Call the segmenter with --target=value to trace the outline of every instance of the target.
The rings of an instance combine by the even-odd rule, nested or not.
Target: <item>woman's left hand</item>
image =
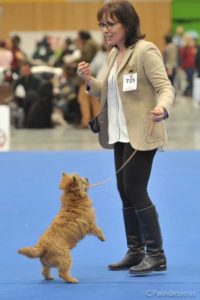
[[[157,122],[162,121],[165,117],[165,111],[164,107],[160,106],[155,107],[152,111],[151,109],[150,113],[152,114],[152,120],[153,122]]]

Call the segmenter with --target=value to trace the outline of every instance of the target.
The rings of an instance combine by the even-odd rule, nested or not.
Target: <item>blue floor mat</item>
[[[127,271],[119,271],[115,272],[107,270],[107,264],[118,260],[126,253],[126,247],[120,201],[116,188],[114,173],[113,155],[112,151],[69,151],[67,152],[20,152],[0,153],[0,210],[1,214],[0,225],[1,248],[0,263],[0,300],[23,299],[61,299],[65,296],[69,299],[77,299],[81,298],[94,300],[103,299],[141,299],[156,298],[175,299],[195,297],[200,300],[200,263],[199,259],[200,245],[199,237],[200,219],[199,189],[200,157],[200,151],[167,151],[156,155],[149,185],[149,193],[159,212],[164,241],[164,246],[168,261],[168,271],[163,273],[154,273],[147,276],[134,277],[129,275]],[[56,270],[52,272],[55,280],[50,282],[43,281],[40,264],[37,259],[32,260],[17,254],[17,249],[24,246],[33,245],[48,226],[60,207],[60,198],[61,192],[58,187],[62,171],[70,173],[76,172],[83,176],[88,177],[91,184],[112,177],[111,182],[90,189],[89,194],[93,201],[97,217],[97,223],[102,229],[106,237],[106,242],[101,242],[92,236],[88,236],[78,244],[76,248],[72,250],[73,263],[71,274],[80,280],[77,285],[65,284],[58,276]]]

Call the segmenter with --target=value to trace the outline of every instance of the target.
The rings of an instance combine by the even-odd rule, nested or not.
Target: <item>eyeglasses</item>
[[[98,25],[101,30],[102,30],[106,27],[108,30],[112,30],[115,24],[120,23],[121,22],[108,22],[106,23],[100,22]]]

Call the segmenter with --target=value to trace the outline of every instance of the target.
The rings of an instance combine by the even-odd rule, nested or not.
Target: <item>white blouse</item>
[[[117,142],[121,142],[128,143],[129,141],[127,127],[121,100],[117,84],[117,77],[118,73],[117,68],[117,62],[116,60],[110,72],[108,79],[108,95],[107,99],[108,105],[108,126],[109,144],[113,144]]]

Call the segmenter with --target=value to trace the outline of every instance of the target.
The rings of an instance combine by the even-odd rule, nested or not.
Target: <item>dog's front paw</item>
[[[59,272],[59,277],[63,279],[65,282],[72,283],[78,283],[78,280],[77,279],[73,277],[69,274],[66,272]]]
[[[75,284],[78,283],[78,279],[71,277],[70,280],[68,278],[68,282],[71,283]]]
[[[78,283],[78,279],[75,278],[69,275],[65,276],[62,277],[65,282],[74,284]]]
[[[102,234],[98,236],[101,241],[105,241],[106,239],[104,235],[103,236],[103,232]]]

